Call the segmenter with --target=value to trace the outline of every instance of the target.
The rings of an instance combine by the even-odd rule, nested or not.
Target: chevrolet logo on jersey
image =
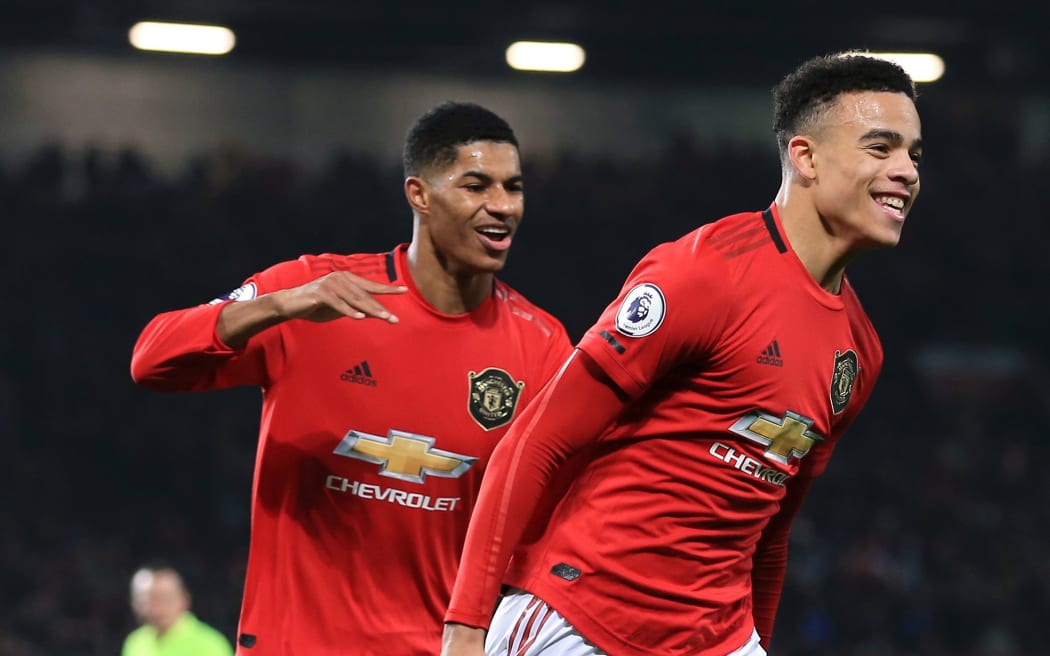
[[[478,458],[433,448],[436,438],[390,429],[386,437],[350,430],[335,449],[335,454],[381,465],[378,474],[410,482],[423,483],[427,475],[449,478],[459,478],[476,462]]]
[[[805,456],[816,442],[825,438],[809,429],[815,421],[788,410],[783,418],[755,411],[744,416],[730,427],[731,431],[766,447],[765,455],[773,460],[782,464],[789,464],[790,457],[801,458]]]

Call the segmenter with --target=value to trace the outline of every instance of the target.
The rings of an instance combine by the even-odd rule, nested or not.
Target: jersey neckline
[[[792,268],[805,280],[804,286],[809,293],[818,303],[832,310],[843,310],[845,306],[843,295],[849,283],[844,273],[839,294],[835,294],[823,288],[814,278],[791,246],[782,224],[778,209],[774,201],[762,214],[767,228],[772,239],[780,252],[790,260]]]
[[[433,306],[422,294],[416,285],[410,272],[407,260],[408,243],[400,243],[386,254],[386,265],[387,275],[390,284],[404,284],[408,289],[408,294],[429,313],[445,321],[474,321],[487,315],[493,306],[497,279],[493,278],[493,289],[479,306],[468,312],[457,314],[444,313]]]

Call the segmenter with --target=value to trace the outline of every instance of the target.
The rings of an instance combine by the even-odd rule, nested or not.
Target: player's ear
[[[787,150],[788,157],[792,166],[801,177],[811,181],[816,178],[815,151],[816,142],[812,137],[804,135],[796,135],[789,140]]]
[[[405,179],[404,186],[405,197],[414,212],[427,213],[429,205],[429,196],[426,182],[421,178],[417,176],[410,176]]]

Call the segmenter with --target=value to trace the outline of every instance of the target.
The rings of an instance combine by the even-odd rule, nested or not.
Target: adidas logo
[[[340,377],[342,381],[374,387],[377,385],[377,381],[373,376],[367,361],[362,361],[360,364],[346,370]]]
[[[779,367],[783,367],[783,362],[778,342],[775,338],[769,345],[756,359],[756,363]]]

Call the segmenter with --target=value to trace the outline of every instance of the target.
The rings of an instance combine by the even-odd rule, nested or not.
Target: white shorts
[[[498,606],[487,635],[485,647],[487,656],[536,656],[542,654],[549,656],[607,656],[606,652],[591,643],[555,610],[540,599],[525,591],[513,591],[502,599]],[[760,646],[757,631],[753,631],[750,639],[746,644],[725,656],[766,656],[765,650]]]

